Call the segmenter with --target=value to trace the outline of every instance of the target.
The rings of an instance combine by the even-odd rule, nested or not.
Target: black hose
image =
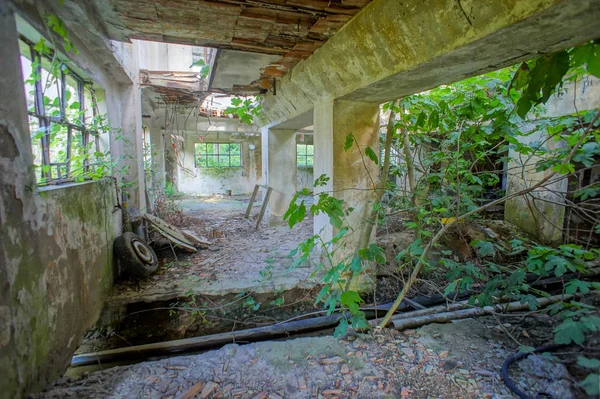
[[[511,364],[527,357],[531,354],[534,353],[550,352],[564,347],[566,345],[558,344],[552,344],[535,348],[532,352],[518,352],[510,356],[504,361],[501,372],[502,378],[506,386],[521,399],[534,399],[522,391],[516,386],[509,376],[509,368]]]

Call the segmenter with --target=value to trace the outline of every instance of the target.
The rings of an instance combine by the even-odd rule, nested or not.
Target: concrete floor
[[[157,273],[144,280],[138,281],[124,281],[116,284],[113,293],[107,301],[109,306],[126,304],[140,301],[147,302],[166,300],[192,294],[197,295],[217,296],[248,291],[259,293],[290,290],[295,288],[310,289],[318,285],[319,276],[309,277],[314,267],[314,261],[293,270],[288,270],[293,260],[287,256],[299,243],[312,235],[312,220],[310,216],[292,230],[281,221],[272,222],[268,227],[265,222],[257,231],[254,221],[250,223],[243,219],[249,200],[249,196],[236,196],[232,197],[213,196],[209,197],[187,197],[180,202],[186,217],[186,226],[180,226],[212,241],[210,249],[202,249],[193,255],[177,251],[177,261],[164,261]],[[260,199],[257,199],[250,217],[255,220],[260,208]],[[170,250],[159,251],[159,256],[173,257]]]

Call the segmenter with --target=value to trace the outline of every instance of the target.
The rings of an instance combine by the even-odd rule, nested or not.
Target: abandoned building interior
[[[600,0],[0,0],[0,398],[585,398],[600,395]]]

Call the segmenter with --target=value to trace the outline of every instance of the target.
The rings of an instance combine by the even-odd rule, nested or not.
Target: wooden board
[[[163,236],[177,246],[185,249],[191,252],[197,252],[197,250],[194,246],[192,242],[188,240],[182,231],[176,227],[157,217],[146,213],[143,216],[152,226],[157,231]]]

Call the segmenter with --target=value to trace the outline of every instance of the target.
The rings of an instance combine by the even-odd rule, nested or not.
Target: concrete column
[[[378,104],[337,100],[326,101],[316,105],[314,111],[314,148],[315,152],[314,171],[315,180],[323,173],[331,178],[327,186],[316,188],[316,192],[331,191],[336,198],[344,200],[347,208],[355,208],[346,219],[346,223],[351,229],[351,233],[346,236],[341,247],[336,251],[336,259],[341,260],[355,252],[358,248],[360,236],[372,208],[375,193],[374,189],[379,179],[379,167],[365,155],[365,148],[370,147],[377,155],[379,151],[379,108]],[[314,219],[314,231],[327,240],[338,231],[330,225],[328,216],[320,215]],[[345,140],[348,134],[353,134],[357,141],[348,151],[344,151]],[[365,274],[357,282],[363,290],[370,285]]]
[[[162,131],[159,126],[151,126],[149,127],[151,138],[151,143],[152,149],[151,154],[154,173],[152,177],[152,190],[155,194],[164,191],[165,187],[165,138]]]
[[[143,162],[143,133],[141,113],[141,93],[139,84],[133,83],[129,85],[121,85],[112,96],[107,96],[107,105],[109,120],[120,122],[121,131],[111,138],[111,155],[119,161],[116,167],[116,177],[126,183],[124,189],[128,197],[127,202],[129,207],[135,207],[140,210],[145,209],[145,196],[144,192],[145,186]]]
[[[267,184],[273,189],[269,203],[269,221],[274,222],[281,221],[296,191],[297,170],[296,167],[296,143],[295,136],[296,130],[292,129],[286,130],[282,130],[263,128],[262,134],[263,138],[263,175]]]
[[[313,123],[314,157],[313,174],[314,180],[318,179],[321,175],[325,175],[331,178],[326,186],[314,187],[315,200],[317,199],[317,195],[322,192],[333,192],[334,154],[333,109],[333,100],[327,100],[315,105],[313,113]],[[320,213],[314,217],[314,234],[320,234],[324,241],[329,241],[333,235],[333,230],[327,215]]]

